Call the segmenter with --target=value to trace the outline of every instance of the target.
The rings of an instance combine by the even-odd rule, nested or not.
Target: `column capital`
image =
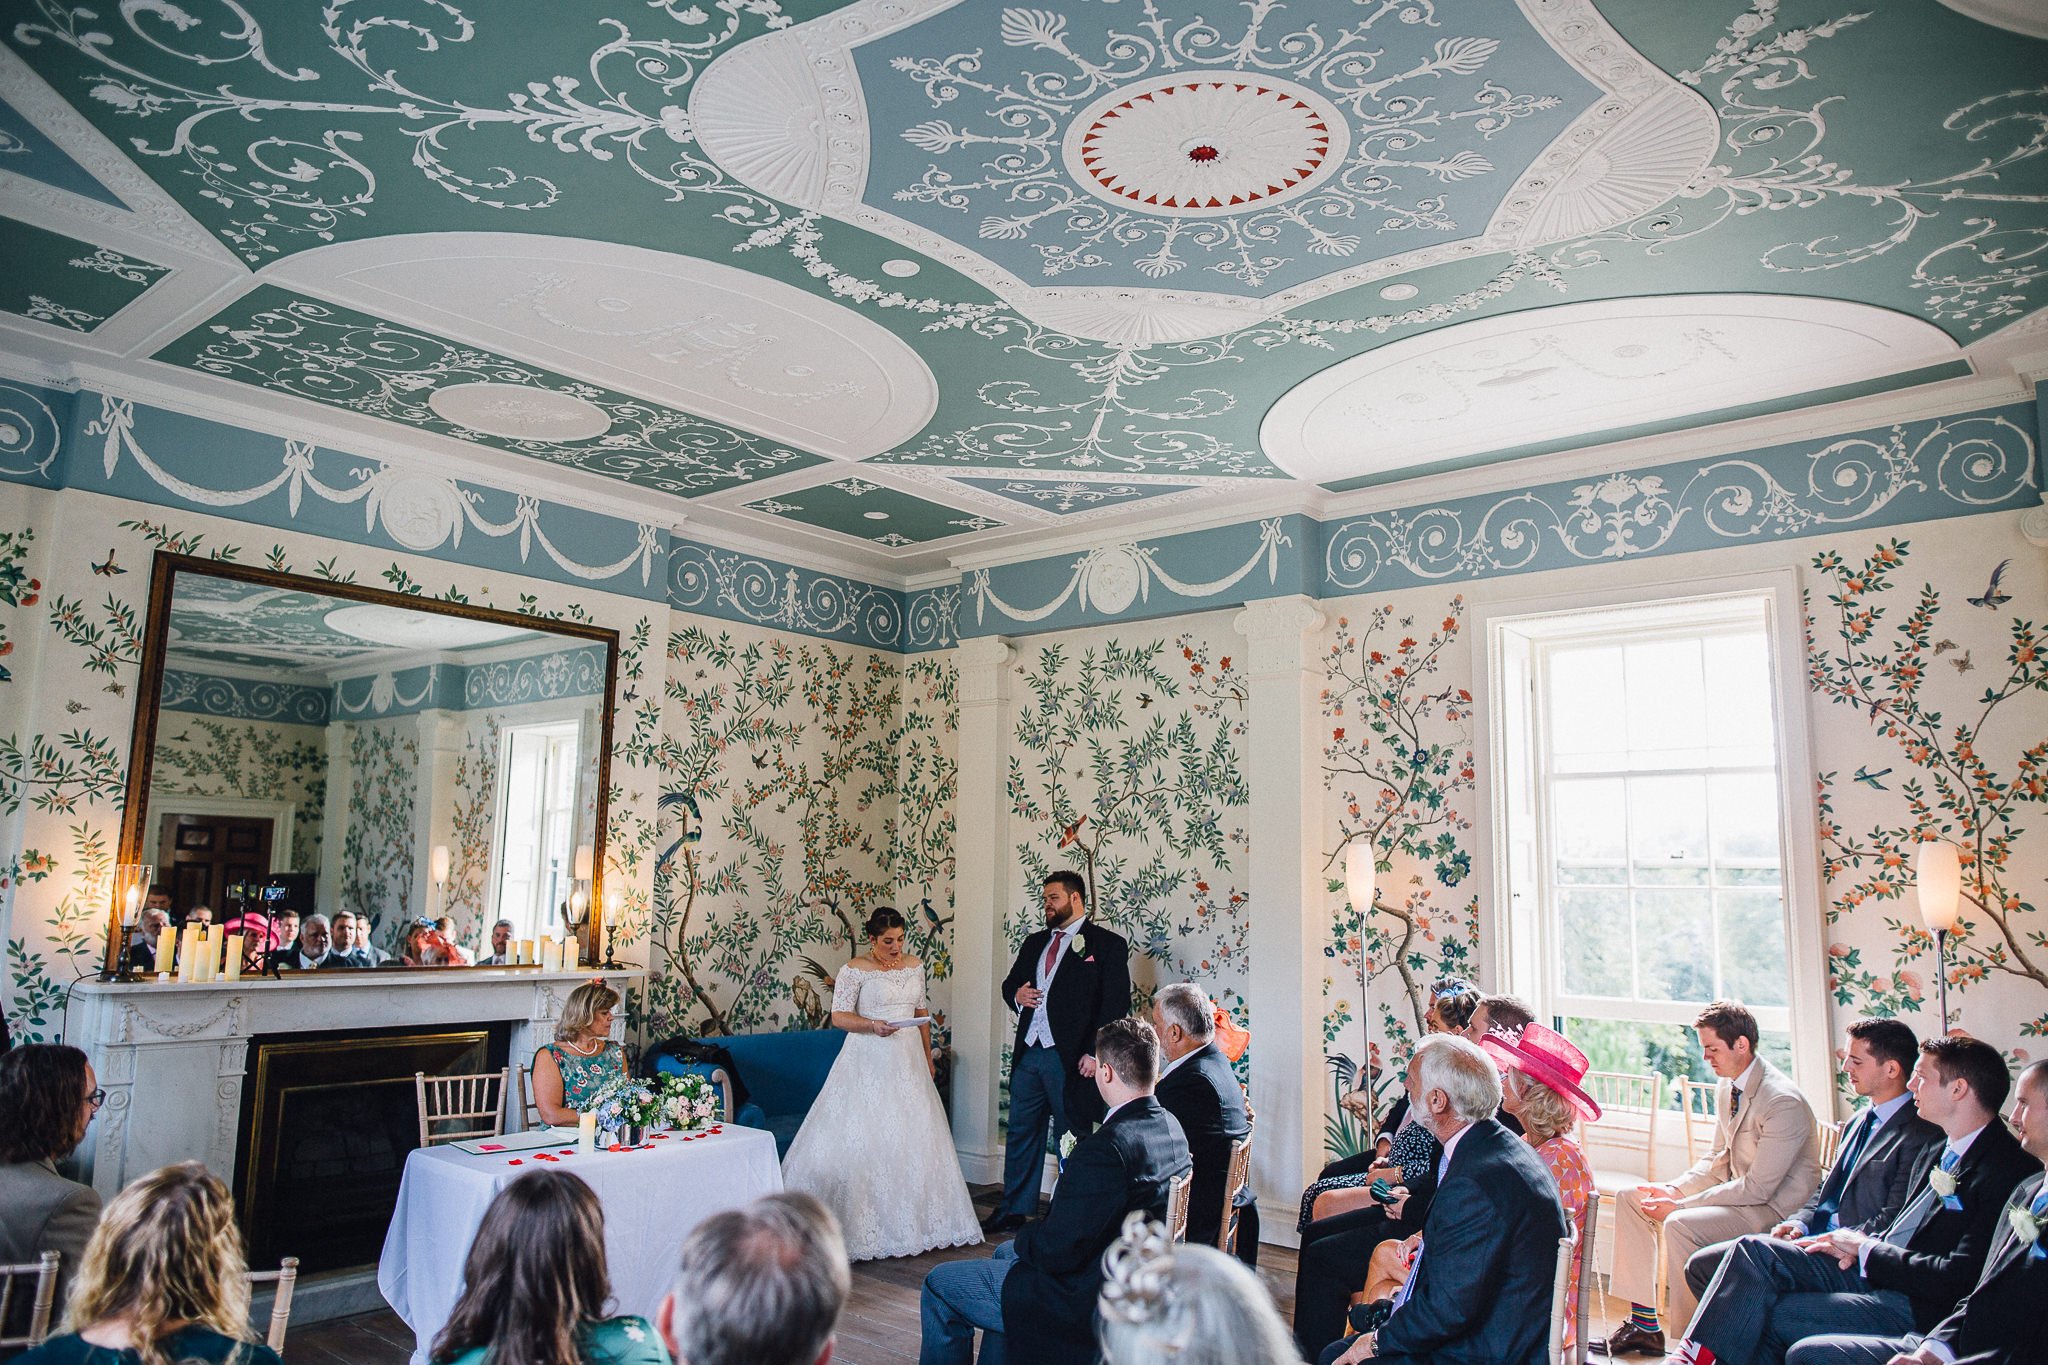
[[[1017,653],[1007,638],[998,635],[963,639],[955,648],[959,674],[958,684],[960,701],[964,703],[986,703],[1005,699],[1009,696],[1008,671]]]
[[[1254,674],[1300,670],[1309,664],[1310,638],[1323,627],[1327,619],[1314,600],[1300,594],[1249,602],[1232,620],[1233,627],[1249,644],[1249,669]]]

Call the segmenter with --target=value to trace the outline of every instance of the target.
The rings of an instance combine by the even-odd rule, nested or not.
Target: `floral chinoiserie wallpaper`
[[[153,811],[175,805],[175,796],[225,797],[287,802],[293,806],[293,833],[287,866],[295,871],[320,869],[327,782],[325,728],[263,721],[188,715],[168,710],[162,713],[151,774]]]

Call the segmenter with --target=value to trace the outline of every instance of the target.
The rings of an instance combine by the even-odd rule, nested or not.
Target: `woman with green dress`
[[[16,1360],[21,1365],[280,1365],[279,1356],[255,1338],[249,1327],[250,1291],[242,1240],[227,1187],[197,1162],[162,1167],[128,1185],[108,1204],[85,1249],[66,1307],[63,1331]]]
[[[601,1203],[587,1183],[565,1171],[542,1169],[522,1175],[500,1191],[485,1213],[465,1260],[463,1292],[429,1354],[430,1365],[670,1365],[672,1359],[652,1325],[637,1316],[604,1317],[610,1294]]]
[[[535,1105],[545,1123],[567,1126],[577,1125],[579,1113],[593,1107],[595,1098],[607,1083],[625,1076],[625,1060],[622,1046],[610,1038],[614,1012],[621,1000],[620,994],[601,980],[594,980],[572,991],[558,1022],[555,1041],[542,1046],[533,1057],[532,1076]]]

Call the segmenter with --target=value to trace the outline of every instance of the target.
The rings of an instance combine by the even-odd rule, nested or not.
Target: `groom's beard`
[[[1068,909],[1056,917],[1053,912],[1048,911],[1045,916],[1047,928],[1056,930],[1060,929],[1077,918],[1077,912],[1070,906]]]

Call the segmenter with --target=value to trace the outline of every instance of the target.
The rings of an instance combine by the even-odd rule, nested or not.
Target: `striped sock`
[[[1653,1332],[1661,1330],[1655,1306],[1632,1302],[1630,1310],[1630,1321],[1632,1325],[1646,1332]]]

